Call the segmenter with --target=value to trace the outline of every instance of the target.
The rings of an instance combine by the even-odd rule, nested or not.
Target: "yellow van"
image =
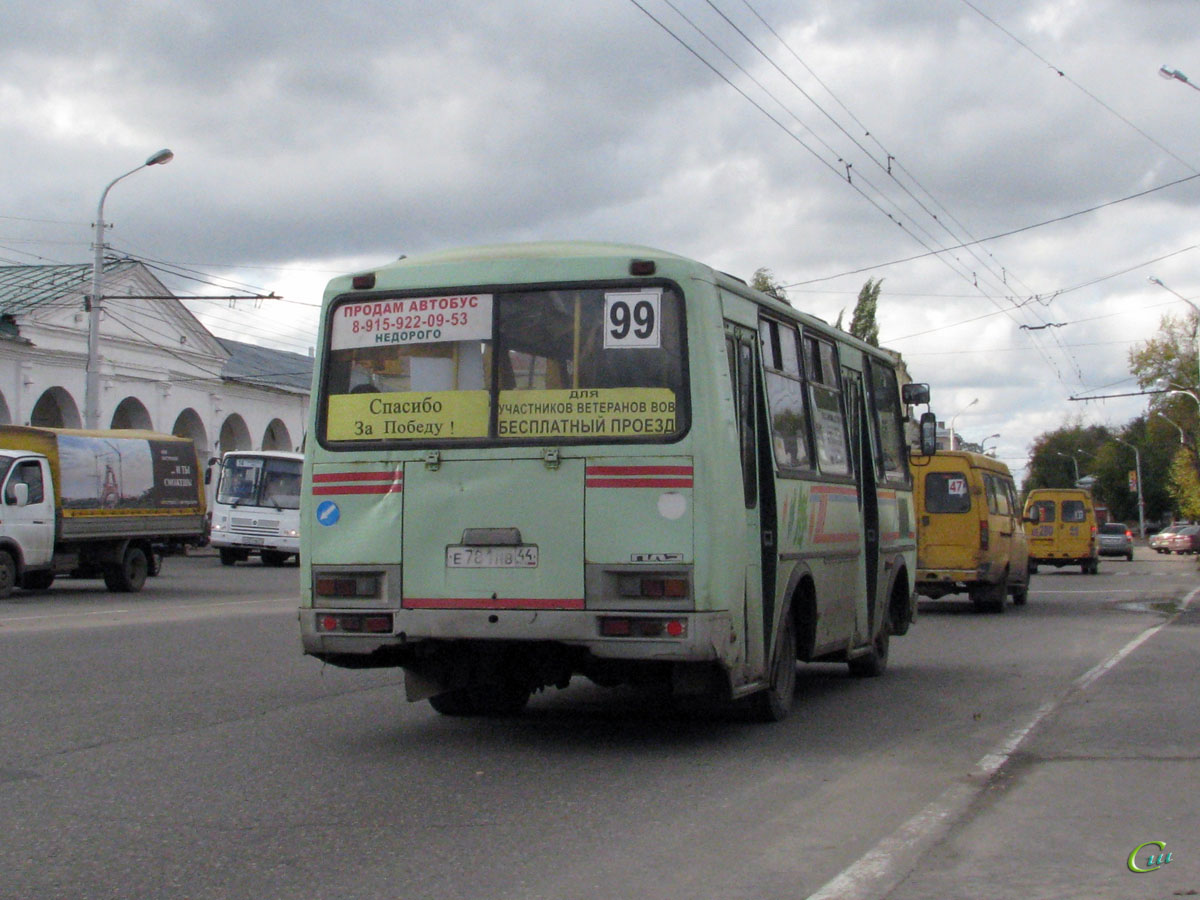
[[[1004,463],[975,452],[939,450],[933,457],[912,456],[911,464],[918,529],[917,594],[935,599],[947,594],[966,592],[977,609],[1000,613],[1005,609],[1006,595],[1011,595],[1015,605],[1025,605],[1028,592],[1028,546],[1011,473]]]
[[[1036,489],[1029,492],[1025,506],[1027,532],[1029,536],[1030,570],[1036,573],[1038,565],[1052,565],[1056,567],[1079,565],[1085,574],[1097,574],[1099,561],[1096,518],[1090,492],[1082,489]]]

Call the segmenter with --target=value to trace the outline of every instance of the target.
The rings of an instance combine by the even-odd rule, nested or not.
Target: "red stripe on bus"
[[[606,465],[589,465],[586,470],[588,476],[616,475],[693,475],[693,466],[672,466],[668,465],[656,466],[628,466]]]
[[[811,489],[811,493],[856,497],[859,491],[853,487],[844,487],[828,485],[814,485]]]
[[[374,485],[335,485],[312,488],[312,495],[350,495],[373,494],[385,494],[402,492],[403,486],[399,481],[386,484]]]
[[[815,543],[842,543],[861,540],[861,535],[858,533],[821,533],[814,535],[813,539]]]
[[[360,471],[336,473],[317,473],[312,476],[314,482],[376,481],[393,480],[400,481],[404,478],[402,470],[387,471]]]
[[[580,598],[411,598],[405,598],[401,606],[406,609],[527,609],[550,610],[581,610],[585,608],[585,600]]]
[[[587,487],[691,487],[691,478],[588,478]]]

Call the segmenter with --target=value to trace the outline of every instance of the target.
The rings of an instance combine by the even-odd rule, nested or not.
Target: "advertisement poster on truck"
[[[158,441],[135,438],[103,438],[62,434],[58,436],[60,487],[64,515],[120,512],[132,509],[175,510],[198,506],[198,476],[193,447],[190,443]]]

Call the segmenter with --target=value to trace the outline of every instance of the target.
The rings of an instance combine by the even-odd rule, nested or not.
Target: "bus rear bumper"
[[[586,655],[599,659],[668,662],[716,662],[730,668],[741,654],[732,617],[728,612],[642,612],[559,610],[487,610],[321,609],[301,608],[299,614],[303,651],[333,664],[351,667],[405,666],[410,658],[418,657],[429,645],[464,642],[487,643],[555,644],[582,650]],[[391,619],[387,633],[371,633],[365,628],[382,628],[384,617]]]

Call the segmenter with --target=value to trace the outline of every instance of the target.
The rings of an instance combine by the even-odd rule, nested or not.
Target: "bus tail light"
[[[357,614],[335,613],[319,613],[316,618],[316,630],[320,633],[353,633],[390,634],[393,630],[393,618],[391,614]]]
[[[317,576],[314,583],[314,592],[316,597],[336,599],[377,598],[380,594],[380,580],[379,575],[339,574]]]
[[[979,525],[979,541],[980,549],[985,551],[989,549],[990,538],[989,525],[988,520],[982,519]]]
[[[689,594],[687,577],[655,575],[651,576],[632,575],[620,577],[618,587],[621,597],[645,598],[686,599]]]
[[[630,616],[601,616],[599,620],[599,632],[602,637],[661,638],[686,638],[688,629],[687,618],[634,617]]]

